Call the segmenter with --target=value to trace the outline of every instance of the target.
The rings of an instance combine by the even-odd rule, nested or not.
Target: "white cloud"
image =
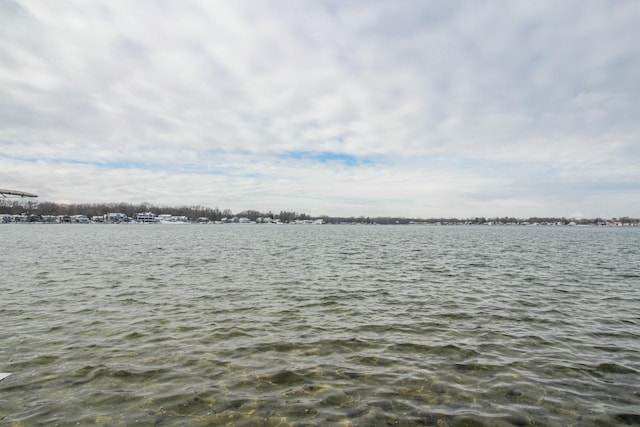
[[[603,204],[615,215],[639,215],[638,194],[640,89],[636,81],[640,68],[638,48],[640,8],[637,2],[487,2],[425,3],[275,2],[16,2],[0,2],[0,20],[6,24],[0,44],[0,179],[4,186],[35,192],[47,200],[114,201],[202,204],[238,209],[305,210],[317,214],[437,216],[492,215],[567,215],[571,212],[601,212]],[[354,156],[365,161],[350,164],[287,155],[302,152],[329,153]]]

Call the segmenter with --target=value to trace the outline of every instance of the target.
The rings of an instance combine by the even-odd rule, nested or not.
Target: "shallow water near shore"
[[[0,371],[13,373],[0,383],[0,425],[144,425],[383,426],[387,425],[434,426],[599,426],[640,424],[640,228],[428,226],[110,225],[13,225],[0,225],[2,244],[0,291]]]

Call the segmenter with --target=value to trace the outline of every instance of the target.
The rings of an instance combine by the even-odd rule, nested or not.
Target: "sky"
[[[260,0],[208,1],[175,0],[41,1],[0,0],[0,187],[38,194],[39,200],[63,203],[150,203],[160,205],[198,205],[232,210],[291,211],[334,216],[475,217],[479,216],[640,217],[640,0],[442,1]]]

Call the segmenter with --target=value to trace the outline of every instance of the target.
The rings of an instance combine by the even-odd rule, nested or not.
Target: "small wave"
[[[76,383],[85,383],[103,378],[115,378],[135,382],[146,380],[157,377],[170,371],[165,368],[146,368],[127,366],[90,365],[87,365],[74,371],[70,377],[71,382]]]
[[[307,375],[290,370],[285,369],[269,375],[264,376],[260,376],[259,380],[265,381],[271,384],[280,386],[284,385],[288,386],[300,384],[307,380]]]
[[[378,356],[356,356],[351,358],[354,363],[358,365],[371,366],[381,366],[383,367],[392,366],[398,362],[396,359],[389,358]]]
[[[457,363],[453,364],[453,368],[458,371],[486,371],[503,369],[505,367],[502,365],[488,364],[473,362],[468,362],[466,363]]]
[[[399,343],[390,345],[387,349],[392,353],[407,354],[425,354],[451,358],[469,358],[480,355],[476,350],[461,347],[453,344],[437,345],[431,345],[412,343]]]
[[[596,371],[604,373],[623,374],[635,374],[639,372],[631,368],[613,363],[601,363],[596,367]]]

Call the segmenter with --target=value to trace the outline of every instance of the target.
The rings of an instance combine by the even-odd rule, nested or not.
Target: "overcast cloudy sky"
[[[24,1],[0,0],[0,187],[38,193],[40,200],[63,202],[142,202],[268,211],[291,210],[315,215],[479,216],[640,216],[640,0],[568,1],[202,1]]]

